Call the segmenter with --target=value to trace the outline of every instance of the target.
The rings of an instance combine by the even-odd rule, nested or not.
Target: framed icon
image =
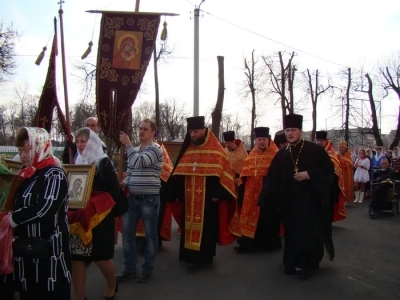
[[[96,167],[95,165],[63,165],[63,167],[66,172],[68,184],[69,208],[73,208],[78,209],[85,207],[90,198]]]

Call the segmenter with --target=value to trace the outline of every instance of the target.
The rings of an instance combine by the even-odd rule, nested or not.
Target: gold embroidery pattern
[[[104,121],[105,126],[107,126],[108,122],[108,115],[104,109],[102,113],[101,111],[101,114],[100,114]]]
[[[132,76],[132,82],[137,84],[139,81],[141,76],[141,72],[140,71],[136,71],[135,73],[136,74]]]
[[[46,116],[44,116],[40,118],[41,123],[43,128],[47,127],[46,126],[46,122],[47,124],[49,120],[48,120]]]
[[[152,48],[151,47],[147,47],[145,50],[145,53],[148,55],[150,55],[152,51]]]
[[[156,29],[155,27],[157,20],[155,19],[151,21],[148,20],[150,19],[140,19],[138,25],[140,26],[140,30],[144,32],[144,36],[148,41],[150,40],[154,40],[154,36]]]
[[[129,76],[125,75],[121,78],[121,81],[123,86],[127,86],[129,82]]]
[[[132,26],[136,23],[135,22],[134,18],[128,18],[127,21],[127,25]]]
[[[185,240],[184,247],[191,250],[200,251],[201,241],[203,232],[204,210],[205,202],[206,176],[185,176],[185,182],[187,193],[186,197],[185,213],[186,217],[185,224]]]
[[[115,32],[118,28],[119,30],[122,24],[123,26],[123,18],[116,17],[114,18],[106,17],[105,21],[104,30],[104,37],[111,39],[115,34]]]
[[[106,58],[101,58],[102,60],[100,67],[100,72],[101,70],[100,77],[102,79],[106,79],[109,81],[113,81],[117,82],[118,80],[118,75],[115,70],[111,68],[112,66],[111,62]]]
[[[103,51],[108,52],[110,51],[110,45],[108,44],[103,44],[102,49]]]
[[[53,89],[57,88],[55,86],[55,73],[53,69],[51,69],[49,73],[48,82],[47,88],[51,88]]]

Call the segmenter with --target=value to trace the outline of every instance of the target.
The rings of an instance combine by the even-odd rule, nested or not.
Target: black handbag
[[[50,241],[46,239],[34,238],[15,238],[13,242],[13,256],[15,257],[32,258],[36,258],[40,259],[49,258],[51,255],[51,245]]]

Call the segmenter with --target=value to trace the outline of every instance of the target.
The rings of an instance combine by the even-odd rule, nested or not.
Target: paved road
[[[178,253],[179,237],[174,233],[172,242],[165,242],[162,250],[157,257],[153,279],[146,283],[138,283],[133,280],[120,284],[120,290],[115,299],[120,300],[136,300],[149,299],[154,300],[205,299],[250,300],[281,299],[336,299],[386,299],[400,299],[400,216],[385,215],[375,220],[370,220],[367,211],[367,203],[353,204],[348,209],[348,219],[334,224],[333,232],[337,258],[332,262],[323,259],[318,275],[310,278],[306,281],[299,281],[296,277],[283,275],[282,251],[274,253],[236,254],[231,246],[219,247],[212,267],[195,272],[190,271],[185,264],[178,261]],[[96,266],[91,266],[88,273],[87,294],[89,300],[101,300],[105,282]],[[123,257],[121,245],[118,243],[114,260],[118,271],[122,270],[122,261]]]

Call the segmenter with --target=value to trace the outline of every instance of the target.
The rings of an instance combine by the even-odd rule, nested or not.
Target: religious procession
[[[86,117],[73,131],[68,100],[63,29],[63,0],[59,4],[60,36],[56,18],[48,68],[33,124],[16,127],[12,145],[17,151],[12,158],[2,157],[0,164],[0,300],[79,300],[189,299],[321,299],[393,299],[400,295],[400,290],[392,285],[397,268],[386,262],[385,253],[390,253],[392,262],[398,259],[389,233],[397,219],[385,217],[399,215],[400,175],[400,155],[398,146],[383,148],[382,141],[350,143],[348,132],[339,138],[327,130],[304,131],[306,115],[291,109],[282,114],[279,130],[274,132],[271,115],[261,120],[269,126],[256,126],[252,114],[252,128],[246,133],[252,145],[240,138],[233,124],[221,130],[222,98],[218,97],[215,110],[209,115],[199,113],[198,76],[198,54],[195,49],[195,79],[193,115],[183,119],[182,140],[166,141],[161,138],[160,107],[156,98],[155,117],[132,120],[132,107],[140,92],[151,59],[156,60],[156,40],[161,26],[161,40],[167,40],[167,22],[161,20],[178,16],[173,13],[140,12],[137,0],[135,12],[96,10],[87,12],[101,16],[95,80],[96,84],[96,112]],[[63,81],[65,109],[60,108],[56,83],[58,51],[63,62]],[[52,139],[56,123],[62,134],[62,142]],[[45,46],[36,61],[39,66],[48,50]],[[92,40],[81,59],[87,58],[93,47]],[[64,151],[55,154],[55,141]],[[203,2],[193,11],[197,19]],[[223,95],[224,84],[218,93]]]

